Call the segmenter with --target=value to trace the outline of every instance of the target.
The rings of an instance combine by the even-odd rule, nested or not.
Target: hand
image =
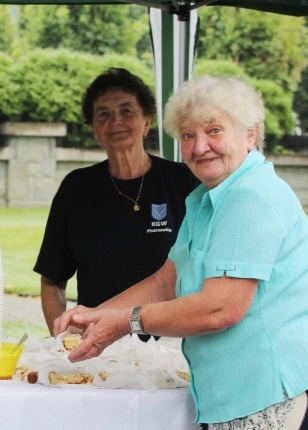
[[[93,329],[95,325],[94,323],[89,323],[87,327],[82,334],[82,339],[85,339],[90,333]]]
[[[63,314],[54,321],[54,325],[53,332],[55,337],[59,334],[67,330],[68,326],[70,325],[74,326],[83,330],[83,332],[87,334],[90,328],[91,327],[83,326],[85,325],[76,324],[73,319],[73,316],[76,315],[84,313],[88,313],[96,309],[97,308],[90,308],[80,305],[78,305],[67,311],[63,312]]]
[[[75,313],[72,317],[73,325],[81,327],[88,327],[90,323],[95,324],[93,328],[84,340],[81,345],[70,353],[68,357],[71,362],[76,362],[81,361],[95,357],[101,354],[103,350],[117,340],[130,333],[129,316],[132,310],[130,307],[129,309],[103,309],[95,310],[85,313]]]

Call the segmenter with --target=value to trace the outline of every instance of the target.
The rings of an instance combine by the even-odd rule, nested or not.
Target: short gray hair
[[[250,85],[243,81],[233,77],[216,77],[205,75],[195,79],[184,82],[176,93],[170,97],[165,107],[164,123],[165,131],[179,141],[180,131],[183,125],[191,121],[202,122],[212,117],[215,113],[219,112],[227,115],[239,129],[246,130],[251,130],[258,127],[258,133],[255,146],[262,153],[265,135],[264,125],[265,111],[261,94]]]

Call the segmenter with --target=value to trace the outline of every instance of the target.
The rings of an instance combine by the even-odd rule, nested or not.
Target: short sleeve
[[[238,187],[227,194],[214,212],[212,222],[212,230],[204,264],[205,278],[220,277],[225,273],[229,277],[250,278],[268,280],[282,243],[287,233],[286,229],[280,221],[275,209],[269,199],[256,190],[244,187]]]
[[[76,265],[72,256],[68,242],[68,226],[70,215],[72,209],[74,197],[74,185],[70,176],[64,179],[59,188],[53,200],[48,218],[44,235],[38,258],[33,270],[38,273],[46,277],[55,281],[66,281],[72,277],[76,270]]]

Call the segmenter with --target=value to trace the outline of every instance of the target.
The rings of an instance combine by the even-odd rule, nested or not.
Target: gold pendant
[[[133,208],[134,211],[139,211],[140,210],[140,206],[137,204],[135,204]]]

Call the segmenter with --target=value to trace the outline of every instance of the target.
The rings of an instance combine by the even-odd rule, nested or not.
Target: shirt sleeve
[[[48,218],[42,243],[37,260],[33,270],[38,273],[46,277],[55,281],[66,281],[74,275],[76,270],[76,264],[73,258],[73,255],[70,249],[68,238],[68,225],[71,213],[73,209],[74,195],[74,185],[70,177],[66,177],[61,184],[53,200]]]
[[[224,272],[228,276],[242,278],[252,278],[266,280],[270,278],[273,267],[278,255],[282,242],[287,234],[286,230],[270,200],[259,192],[245,187],[238,187],[227,194],[214,212],[212,221],[211,234],[208,246],[208,250],[205,254],[204,265],[205,278],[218,277],[223,276]]]

